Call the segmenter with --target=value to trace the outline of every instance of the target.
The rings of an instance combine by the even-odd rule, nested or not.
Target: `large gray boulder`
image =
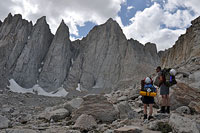
[[[5,117],[0,115],[0,129],[7,128],[9,127],[10,121],[11,120],[9,120]]]
[[[133,110],[130,106],[127,101],[123,101],[125,102],[121,102],[116,105],[120,115],[120,119],[126,119],[126,118],[130,119],[137,118],[138,114],[134,111]]]
[[[47,18],[43,17],[39,19],[38,19],[35,25],[34,26],[31,34],[28,41],[23,50],[17,61],[16,66],[13,73],[13,76],[17,83],[23,87],[28,88],[29,88],[36,84],[39,76],[39,70],[42,66],[41,64],[44,59],[44,58],[46,55],[50,45],[53,38],[53,36],[46,21],[46,19]]]
[[[83,114],[80,116],[79,117],[76,121],[75,125],[73,127],[77,129],[80,129],[82,131],[88,131],[92,129],[97,127],[97,124],[94,118],[95,117],[90,116],[92,115]]]
[[[191,112],[189,107],[185,106],[182,106],[176,109],[176,111],[177,113],[182,114],[190,114]]]
[[[199,133],[200,131],[200,121],[196,121],[195,119],[193,120],[189,118],[185,117],[182,116],[174,113],[172,114],[171,114],[169,122],[170,126],[171,125],[173,132],[182,133]]]
[[[72,100],[67,102],[67,103],[64,104],[64,108],[66,109],[71,113],[75,110],[79,108],[80,108],[80,107],[84,100],[81,98],[74,98],[76,99],[72,99]]]
[[[105,123],[106,122],[110,123],[115,120],[119,118],[119,116],[118,112],[117,112],[112,104],[108,102],[106,98],[102,95],[88,95],[88,96],[83,97],[84,101],[78,109],[72,113],[72,119],[75,120],[81,115],[84,114],[92,115],[97,121],[97,122],[101,122]]]
[[[56,122],[56,121],[64,119],[70,115],[68,110],[67,110],[63,108],[59,108],[61,109],[50,110],[46,110],[40,114],[39,114],[38,118],[41,119],[45,119],[49,121],[52,120]]]
[[[50,47],[43,66],[42,71],[40,74],[39,79],[39,85],[47,91],[53,91],[61,86],[64,80],[68,74],[69,69],[71,64],[71,58],[72,54],[71,49],[71,43],[69,39],[69,28],[65,25],[64,21],[62,21],[58,29]]]

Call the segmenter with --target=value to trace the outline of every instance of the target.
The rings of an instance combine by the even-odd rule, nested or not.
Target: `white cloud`
[[[168,27],[170,28],[171,27],[184,28],[189,26],[192,19],[194,19],[194,15],[193,17],[188,10],[177,10],[176,12],[172,14],[173,13],[167,12],[169,11],[164,12],[163,17],[164,17],[163,24],[164,24]]]
[[[162,11],[159,5],[160,4],[155,4],[148,8],[147,8],[143,11],[138,11],[135,15],[131,20],[132,23],[131,24],[123,28],[125,34],[126,34],[128,38],[133,38],[138,40],[142,42],[147,39],[146,38],[147,36],[152,35],[152,33],[159,30],[160,28],[160,22],[162,19]]]
[[[170,11],[173,11],[178,9],[178,7],[184,7],[189,9],[187,10],[191,10],[193,11],[197,14],[200,14],[200,10],[199,9],[200,5],[200,1],[198,0],[168,0],[165,6],[166,9]]]
[[[164,5],[164,9],[159,3],[154,2],[154,4],[148,8],[146,8],[142,11],[138,11],[133,18],[129,19],[131,20],[131,24],[123,28],[124,33],[126,34],[127,38],[132,38],[137,40],[141,42],[142,43],[151,42],[156,43],[159,50],[163,50],[168,48],[172,46],[178,38],[180,35],[184,33],[186,28],[191,25],[190,24],[191,20],[193,20],[196,16],[200,15],[200,13],[198,13],[197,6],[194,6],[194,4],[199,5],[200,8],[200,2],[196,2],[199,0],[191,0],[191,2],[186,1],[188,0],[183,0],[183,2],[179,0],[168,0],[168,2],[164,1],[163,0]],[[195,15],[191,14],[191,12],[195,12]],[[182,7],[182,9],[179,8]]]
[[[150,42],[148,41],[158,44],[158,50],[168,48],[173,45],[180,35],[184,33],[186,28],[190,25],[190,21],[196,17],[200,15],[200,9],[199,11],[200,4],[199,0],[150,0],[155,3],[142,11],[138,11],[133,18],[130,19],[130,25],[124,26],[121,19],[118,15],[121,7],[120,5],[123,3],[127,5],[126,0],[70,0],[58,0],[60,1],[50,0],[5,0],[7,1],[0,0],[0,18],[1,20],[6,17],[9,12],[22,14],[23,18],[36,22],[36,20],[42,16],[47,16],[47,20],[54,34],[62,19],[64,19],[65,23],[69,26],[70,33],[78,36],[79,32],[76,25],[84,26],[85,22],[92,22],[96,24],[104,23],[107,19],[111,17],[117,21],[122,28],[127,38],[133,38],[138,40],[143,43]],[[133,7],[128,5],[127,10],[131,10]],[[164,4],[163,7],[156,2]],[[74,40],[76,38],[69,37]],[[195,14],[191,14],[192,11]],[[182,7],[182,9],[179,8]]]
[[[128,6],[127,9],[129,11],[135,7],[133,6]]]
[[[100,24],[105,22],[109,17],[115,18],[120,10],[121,6],[119,5],[125,2],[125,0],[72,0],[61,0],[57,1],[53,0],[21,0],[11,0],[12,2],[13,3],[9,6],[12,8],[11,12],[14,13],[18,13],[22,14],[24,18],[31,20],[34,22],[40,17],[43,16],[47,16],[47,20],[54,34],[56,30],[62,19],[64,19],[64,20],[69,27],[70,31],[70,33],[74,34],[78,36],[78,32],[77,25],[82,26],[83,26],[85,22],[90,21],[96,24]]]

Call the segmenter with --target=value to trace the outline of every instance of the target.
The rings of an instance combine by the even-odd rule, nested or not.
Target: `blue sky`
[[[128,1],[124,4],[125,3],[121,4],[121,9],[118,14],[121,17],[123,25],[127,26],[128,25],[130,24],[130,20],[133,16],[134,18],[134,16],[137,11],[141,11],[150,6],[151,5],[152,5],[151,1],[149,0],[126,0]],[[130,7],[129,9],[127,8]]]
[[[200,16],[200,9],[199,11],[200,4],[200,0],[56,0],[33,0],[35,1],[27,0],[0,0],[1,3],[0,8],[0,20],[3,20],[8,14],[10,12],[14,14],[20,13],[26,19],[34,22],[35,23],[37,19],[45,15],[53,33],[55,33],[57,28],[62,20],[63,19],[69,28],[70,32],[70,38],[73,42],[73,40],[80,39],[88,34],[88,33],[95,25],[99,25],[104,23],[110,18],[112,18],[118,22],[127,38],[128,39],[132,38],[137,40],[144,44],[148,42],[156,43],[158,50],[163,50],[168,48],[172,46],[181,34],[185,33],[187,27],[191,26],[190,22],[197,17]]]

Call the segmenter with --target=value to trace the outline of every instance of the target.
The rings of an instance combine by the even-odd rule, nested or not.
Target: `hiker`
[[[162,98],[161,105],[161,109],[157,112],[160,113],[168,113],[169,115],[170,111],[170,104],[169,91],[169,87],[175,84],[176,84],[175,77],[176,71],[173,69],[165,69],[161,70],[161,68],[159,65],[156,69],[157,74],[158,73],[159,85],[158,85],[160,89],[160,94]],[[170,80],[171,80],[174,82],[168,81],[166,81],[166,72],[169,76]],[[171,78],[173,77],[173,80]],[[173,76],[171,76],[172,74]]]
[[[141,81],[141,88],[140,95],[142,95],[142,101],[144,105],[144,121],[147,120],[147,107],[149,104],[149,115],[148,120],[149,120],[153,119],[153,115],[152,117],[153,112],[154,96],[153,98],[152,93],[155,97],[156,89],[153,85],[152,79],[148,77],[145,78],[145,79]],[[144,94],[145,93],[147,94]]]

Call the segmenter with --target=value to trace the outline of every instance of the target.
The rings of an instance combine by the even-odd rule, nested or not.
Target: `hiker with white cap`
[[[153,115],[152,117],[153,112],[154,96],[156,96],[156,89],[153,85],[152,79],[150,77],[146,77],[145,79],[141,81],[141,88],[140,95],[142,95],[142,101],[144,105],[144,121],[148,119],[149,120],[153,119]],[[147,107],[149,104],[149,117],[147,117]]]

